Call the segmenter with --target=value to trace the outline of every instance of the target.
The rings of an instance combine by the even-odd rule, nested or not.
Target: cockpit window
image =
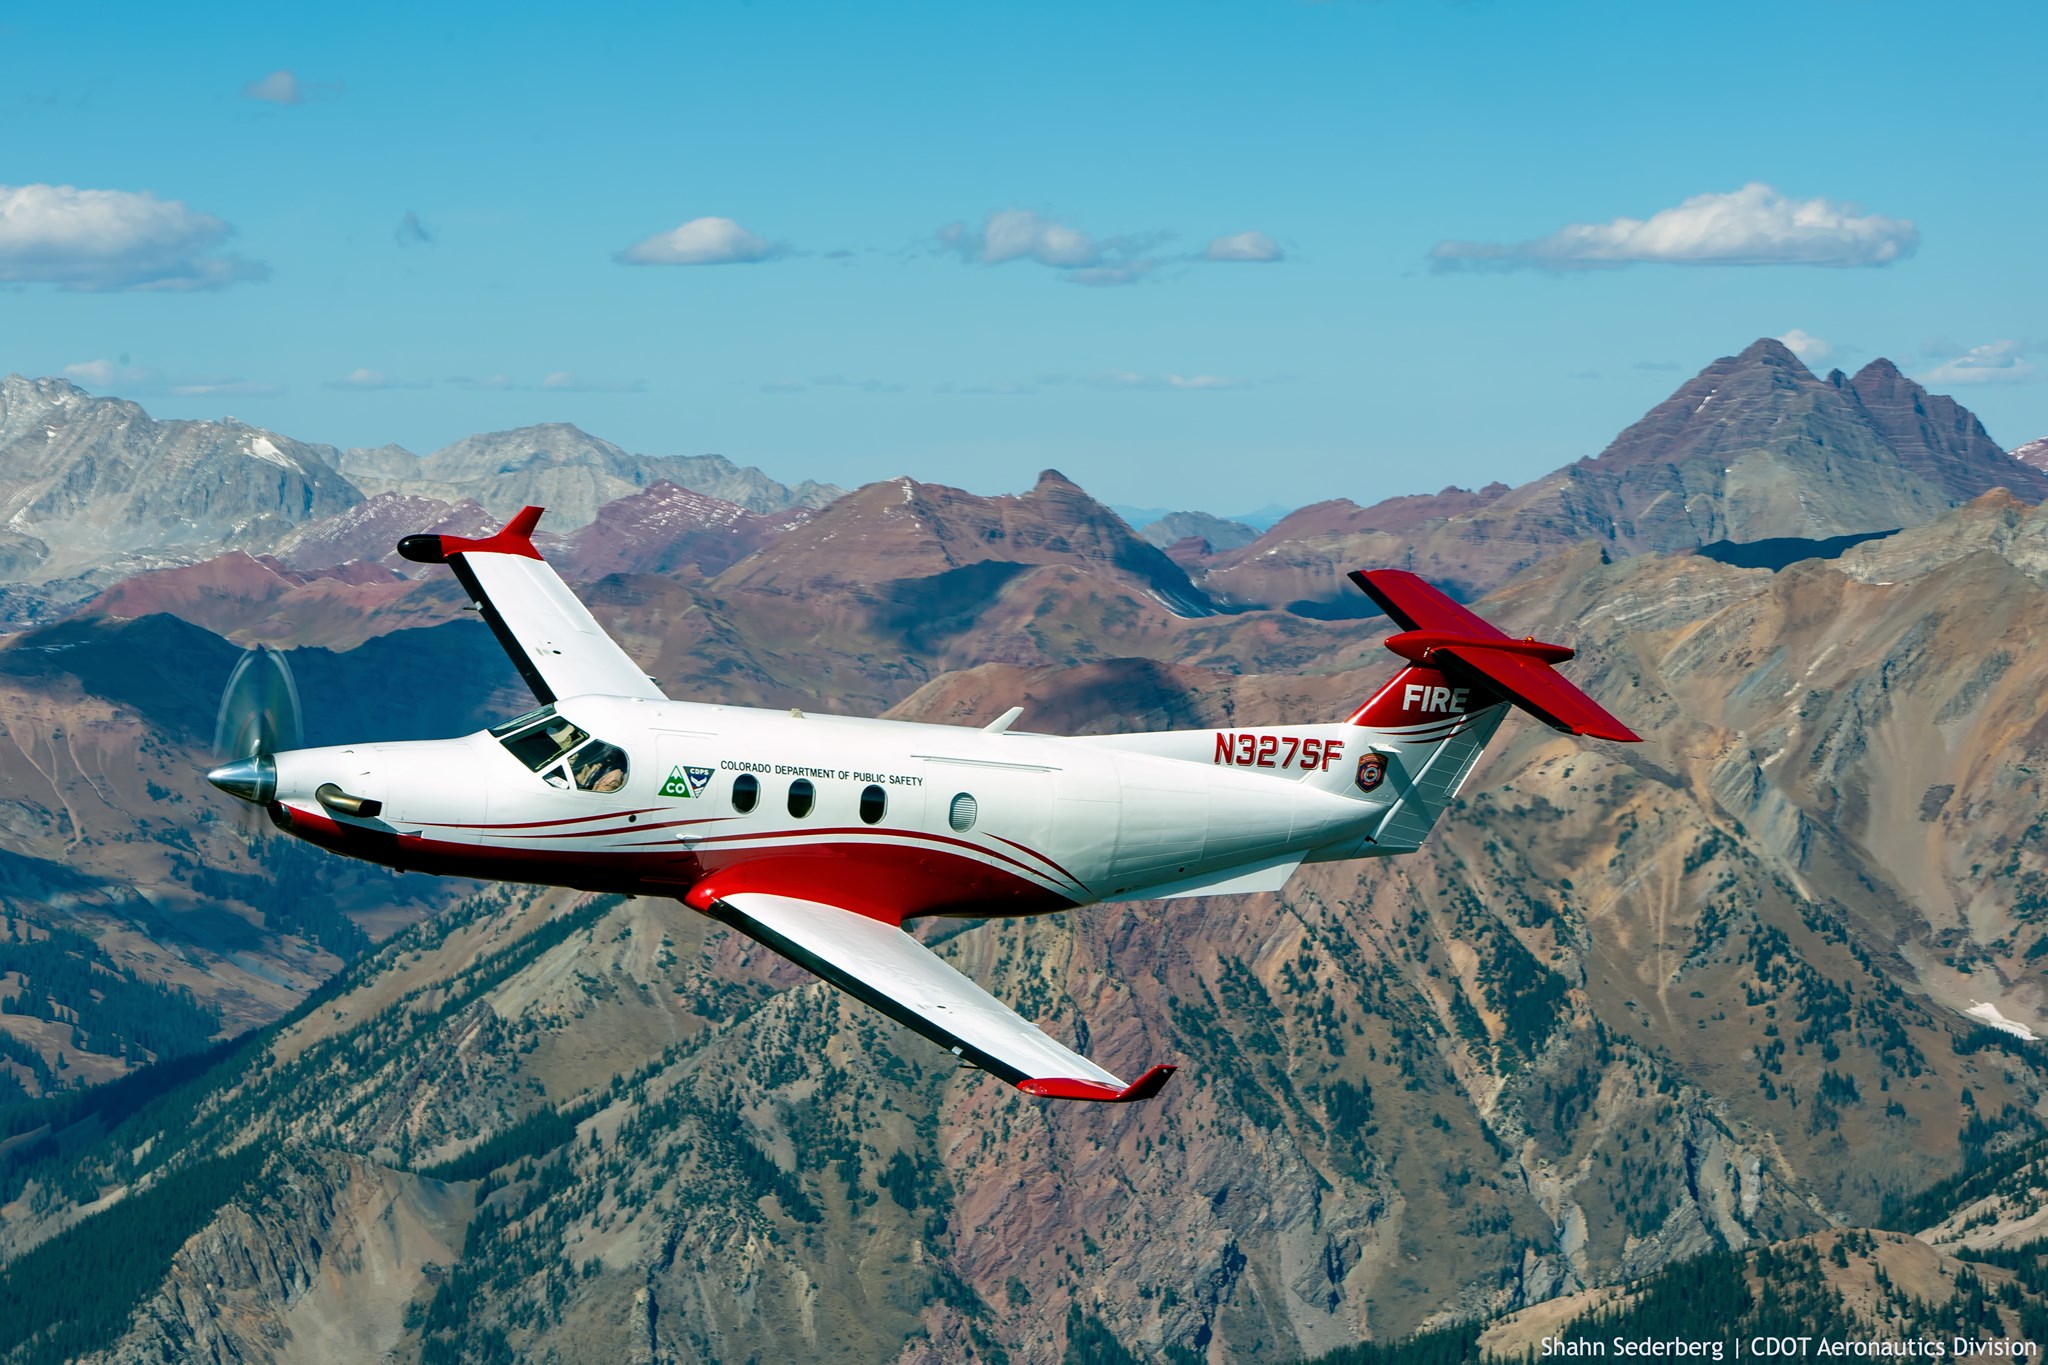
[[[551,717],[555,714],[555,707],[550,703],[499,725],[490,728],[489,733],[496,738],[502,739],[531,725]]]
[[[530,769],[537,772],[588,739],[588,735],[566,719],[553,715],[551,710],[540,722],[517,732],[499,736],[504,747]]]
[[[581,790],[603,793],[617,792],[624,787],[628,774],[628,761],[625,752],[617,746],[601,741],[593,741],[575,753],[569,761],[576,785]]]

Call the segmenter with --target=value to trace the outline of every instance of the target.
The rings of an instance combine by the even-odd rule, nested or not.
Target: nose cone
[[[260,805],[268,805],[276,793],[276,764],[273,758],[265,755],[240,760],[217,767],[206,774],[207,780],[221,790],[239,798]]]

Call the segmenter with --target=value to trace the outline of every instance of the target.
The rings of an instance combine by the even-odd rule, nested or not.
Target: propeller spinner
[[[302,715],[296,686],[282,654],[261,645],[246,652],[238,662],[223,693],[217,720],[215,750],[222,762],[206,774],[207,780],[223,791],[257,805],[268,805],[275,796],[276,776],[275,752],[299,747],[302,741]]]

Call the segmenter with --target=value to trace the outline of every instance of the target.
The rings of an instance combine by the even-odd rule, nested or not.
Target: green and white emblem
[[[713,772],[711,768],[675,766],[659,791],[660,796],[674,798],[693,799],[701,795],[710,782]]]

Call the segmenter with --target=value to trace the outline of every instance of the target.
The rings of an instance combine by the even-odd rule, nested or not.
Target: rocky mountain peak
[[[2034,469],[2048,471],[2048,437],[2042,437],[2025,443],[2013,449],[2010,453],[2011,458]]]
[[[1889,359],[1879,358],[1864,366],[1842,386],[1853,395],[1902,464],[1958,501],[1966,501],[1992,487],[2005,486],[2034,503],[2048,498],[2048,478],[2029,465],[2015,470],[2013,460],[1993,441],[1973,413],[1949,397],[1931,393],[1901,372]]]
[[[867,485],[843,497],[736,568],[722,583],[762,590],[811,592],[834,585],[864,591],[873,585],[935,576],[976,564],[1030,565],[1068,563],[1118,570],[1192,614],[1207,610],[1207,602],[1181,569],[1159,549],[1141,539],[1116,514],[1056,471],[1046,471],[1028,492],[986,498],[957,488],[905,478]]]

